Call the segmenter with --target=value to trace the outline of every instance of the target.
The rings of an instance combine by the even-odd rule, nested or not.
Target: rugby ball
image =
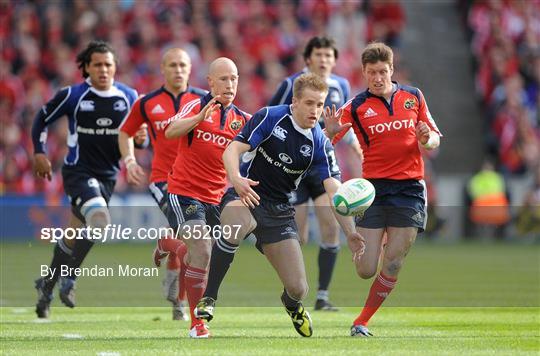
[[[365,179],[361,178],[355,178],[342,183],[333,198],[333,204],[335,209],[338,214],[345,216],[359,215],[364,213],[371,205],[375,197],[375,189],[372,183]]]

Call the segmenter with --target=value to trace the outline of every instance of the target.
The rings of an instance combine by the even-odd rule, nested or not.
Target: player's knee
[[[110,217],[106,201],[103,197],[95,197],[85,202],[81,207],[81,213],[84,217],[87,225],[93,228],[105,228],[110,222]]]
[[[362,269],[357,267],[357,273],[361,279],[371,279],[376,273],[377,272],[376,269]]]
[[[200,240],[195,243],[190,247],[192,257],[202,264],[206,264],[210,261],[211,253],[211,249],[212,247],[210,243],[205,243],[208,242],[204,240]]]
[[[393,276],[397,276],[401,268],[403,263],[403,259],[401,258],[396,258],[392,259],[385,259],[384,263],[383,264],[383,271],[386,275]]]
[[[296,300],[300,300],[304,299],[307,295],[309,289],[306,281],[300,281],[287,288],[288,295],[292,298]]]

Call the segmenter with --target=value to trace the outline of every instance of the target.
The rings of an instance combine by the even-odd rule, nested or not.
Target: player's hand
[[[239,177],[232,183],[235,190],[239,196],[241,201],[246,207],[253,208],[259,204],[260,197],[251,187],[259,184],[259,181],[254,181],[250,179],[242,177]]]
[[[52,177],[52,168],[51,163],[48,159],[46,155],[42,153],[38,153],[34,155],[34,172],[37,177],[41,178],[45,178],[50,181],[51,181]]]
[[[338,134],[344,130],[349,129],[352,125],[351,123],[341,124],[342,110],[336,110],[336,106],[332,104],[332,108],[326,107],[323,113],[323,119],[325,126],[325,133],[331,141],[334,137]]]
[[[126,165],[127,173],[127,180],[129,184],[136,185],[140,185],[144,182],[145,178],[145,173],[142,167],[138,165],[135,161],[131,161]]]
[[[348,235],[347,238],[348,245],[353,255],[353,262],[356,264],[364,253],[365,251],[365,241],[362,235],[357,232],[355,232]]]
[[[147,127],[148,127],[146,123],[143,123],[139,128],[135,134],[133,138],[134,139],[134,143],[140,146],[141,145],[145,142],[148,136],[147,131]]]
[[[427,143],[430,137],[430,133],[431,131],[429,127],[425,122],[421,121],[420,120],[416,126],[416,136],[419,142],[423,145]]]
[[[199,115],[200,115],[201,121],[208,119],[215,111],[219,110],[220,106],[223,105],[219,102],[220,96],[218,95],[214,96],[201,111]]]

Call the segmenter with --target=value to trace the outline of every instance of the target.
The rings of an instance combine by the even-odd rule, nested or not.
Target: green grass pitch
[[[55,292],[50,322],[37,322],[34,312],[35,294],[32,281],[39,275],[39,265],[50,263],[51,246],[40,244],[1,244],[0,298],[0,354],[57,354],[62,353],[92,355],[173,354],[217,354],[274,355],[294,352],[305,354],[490,354],[537,354],[540,349],[540,246],[472,244],[450,245],[418,243],[408,256],[397,286],[382,308],[373,318],[369,328],[376,336],[369,339],[348,337],[349,326],[358,313],[371,283],[355,276],[349,253],[344,247],[340,256],[331,288],[331,298],[342,309],[337,313],[312,312],[314,336],[306,340],[296,334],[288,317],[279,305],[280,286],[276,276],[262,255],[248,244],[241,247],[222,289],[215,319],[210,324],[213,338],[209,340],[191,340],[187,338],[188,322],[170,320],[170,310],[160,294],[160,276],[152,278],[86,277],[79,280],[77,292],[78,307],[72,310],[62,307]],[[114,266],[120,264],[149,267],[151,244],[122,244],[95,246],[84,265]],[[316,287],[316,246],[307,246],[304,251],[311,291],[305,303],[311,310]]]

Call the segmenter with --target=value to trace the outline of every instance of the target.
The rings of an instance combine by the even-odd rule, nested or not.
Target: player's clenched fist
[[[49,180],[50,181],[52,177],[52,167],[50,162],[44,153],[38,153],[34,155],[34,172],[37,177],[41,178],[45,178]]]
[[[430,131],[431,131],[428,125],[424,122],[420,121],[416,126],[416,136],[419,142],[423,145],[427,143],[430,137]]]

